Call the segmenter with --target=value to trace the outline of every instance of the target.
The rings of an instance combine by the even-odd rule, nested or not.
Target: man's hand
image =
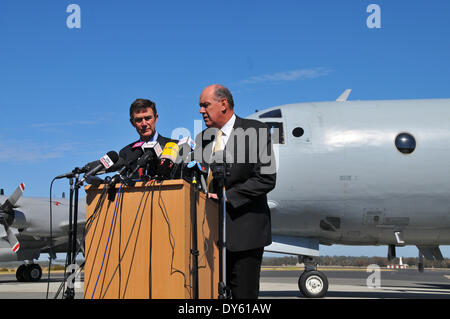
[[[209,199],[218,200],[218,195],[213,193],[208,193],[208,197]],[[226,202],[228,202],[228,199],[226,199]]]
[[[218,200],[218,195],[213,193],[208,193],[208,198],[209,198],[213,199]]]

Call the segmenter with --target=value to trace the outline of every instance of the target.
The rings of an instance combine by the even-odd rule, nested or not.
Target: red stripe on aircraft
[[[18,241],[13,247],[12,249],[15,254],[19,249],[20,247],[20,243]]]

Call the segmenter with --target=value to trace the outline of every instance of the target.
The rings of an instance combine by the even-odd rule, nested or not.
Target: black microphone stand
[[[72,264],[72,253],[73,247],[72,249],[73,227],[72,221],[73,215],[73,194],[74,196],[73,187],[73,177],[69,177],[69,185],[70,189],[69,196],[69,220],[68,241],[68,248],[66,258],[66,263],[65,267],[67,268],[68,265]],[[67,288],[63,296],[64,299],[74,299],[74,295],[75,295],[74,289],[68,288]]]
[[[77,250],[77,234],[78,212],[78,201],[79,189],[81,185],[79,185],[79,175],[80,169],[76,167],[73,172],[75,179],[75,183],[71,176],[69,180],[70,188],[69,211],[69,227],[67,261],[66,269],[68,265],[75,264],[76,260]],[[72,285],[67,288],[63,296],[63,299],[74,299],[75,295],[75,291],[73,285],[73,281]],[[72,275],[75,271],[75,269],[72,269]],[[72,186],[75,185],[75,188]]]
[[[217,182],[217,192],[219,204],[219,239],[218,243],[219,249],[219,273],[218,296],[219,299],[230,299],[231,295],[229,289],[226,285],[226,191],[225,186],[226,176],[231,173],[227,170],[227,163],[217,163],[211,166],[211,170],[214,178]]]
[[[193,299],[199,299],[199,289],[198,266],[198,256],[199,256],[197,235],[197,208],[198,196],[199,188],[196,182],[196,173],[194,170],[191,189],[191,211],[192,217],[191,215],[192,223],[192,246],[191,253],[193,256]]]

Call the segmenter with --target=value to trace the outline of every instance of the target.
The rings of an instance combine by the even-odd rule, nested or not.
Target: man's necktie
[[[222,150],[223,149],[222,144],[222,136],[223,132],[220,130],[218,130],[218,131],[215,138],[215,145],[213,150],[213,154],[218,151]],[[207,188],[208,192],[211,192],[211,188],[212,188],[211,182],[213,178],[213,175],[211,170],[210,168],[207,183]]]

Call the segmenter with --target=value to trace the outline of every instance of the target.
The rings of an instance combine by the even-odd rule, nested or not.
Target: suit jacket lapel
[[[214,131],[214,134],[211,133],[211,131],[206,134],[207,131],[212,129],[210,128],[208,128],[202,132],[202,137],[201,144],[204,150],[210,143],[214,142],[216,131]],[[211,135],[209,137],[210,138],[206,138],[206,135]],[[217,129],[213,129],[215,130]]]
[[[229,143],[231,139],[234,139],[235,133],[235,129],[237,128],[241,128],[242,126],[242,119],[236,115],[235,123],[234,123],[232,132],[231,133],[227,141],[227,143],[224,148],[224,152],[226,149],[227,145],[231,144]]]

